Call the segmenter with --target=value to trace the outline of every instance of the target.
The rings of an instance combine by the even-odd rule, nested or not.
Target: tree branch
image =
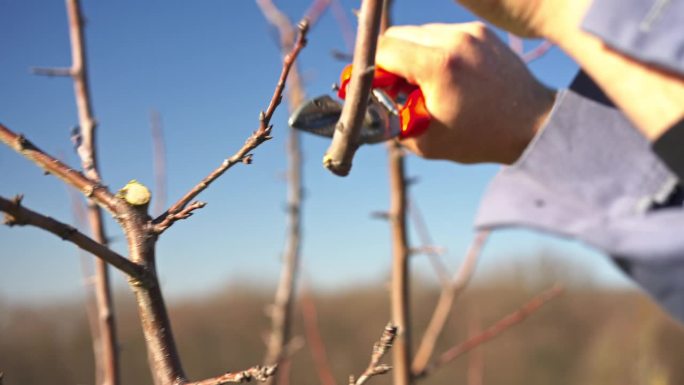
[[[262,111],[259,116],[260,126],[246,141],[244,145],[232,156],[224,160],[221,165],[212,172],[189,191],[165,212],[154,220],[153,223],[157,224],[165,220],[166,216],[178,214],[182,210],[198,195],[236,163],[242,162],[247,163],[251,162],[251,156],[249,153],[264,142],[271,139],[270,133],[272,128],[270,121],[275,110],[282,100],[282,95],[288,75],[298,55],[306,44],[306,38],[309,27],[309,22],[305,19],[298,24],[299,34],[297,39],[291,51],[285,56],[281,73],[269,105],[265,112]]]
[[[399,329],[391,323],[388,323],[383,331],[380,339],[374,344],[370,361],[368,366],[358,379],[355,379],[354,376],[350,376],[349,385],[362,385],[374,376],[384,374],[388,372],[393,368],[388,365],[379,362],[393,345]]]
[[[61,238],[74,244],[80,248],[107,262],[132,278],[137,279],[143,279],[146,275],[144,269],[140,266],[99,243],[80,232],[71,226],[26,208],[21,203],[22,197],[18,196],[11,200],[0,196],[0,211],[6,213],[4,224],[11,226],[20,226],[29,225],[37,227],[47,231]]]
[[[122,211],[121,206],[124,203],[118,199],[108,191],[106,187],[86,177],[79,172],[66,165],[54,157],[47,154],[37,147],[22,135],[18,135],[0,123],[0,141],[36,164],[48,173],[57,177],[69,185],[75,188],[89,198],[93,199],[96,203],[110,212],[116,217]]]
[[[435,309],[418,348],[412,364],[412,373],[419,373],[423,371],[428,363],[433,353],[437,341],[448,319],[455,300],[464,290],[471,278],[482,248],[488,237],[489,231],[484,230],[477,233],[474,238],[459,269],[451,280],[448,286],[443,287]]]
[[[73,73],[71,68],[64,68],[42,67],[33,67],[29,70],[32,74],[37,75],[51,77],[72,77]]]
[[[442,353],[438,359],[429,365],[422,371],[413,375],[417,378],[423,378],[435,371],[435,370],[452,361],[471,350],[493,339],[513,326],[523,321],[538,310],[544,305],[564,292],[562,285],[556,284],[529,301],[514,312],[507,315],[478,335],[474,336]]]
[[[166,206],[167,177],[166,172],[166,149],[164,139],[164,133],[160,113],[155,110],[150,110],[150,125],[153,148],[153,164],[155,183],[154,190],[155,194],[154,201],[153,215],[157,215],[161,214]]]
[[[352,166],[352,159],[359,145],[358,140],[361,130],[361,126],[367,105],[374,73],[375,55],[382,17],[383,5],[383,0],[364,0],[361,5],[353,63],[354,70],[351,77],[344,105],[332,141],[323,159],[323,165],[336,175],[347,176]]]
[[[277,365],[267,366],[260,366],[258,365],[251,368],[238,372],[229,372],[219,376],[199,381],[186,383],[186,385],[221,385],[235,383],[241,383],[248,382],[255,380],[262,382],[266,381],[269,378],[277,371]]]

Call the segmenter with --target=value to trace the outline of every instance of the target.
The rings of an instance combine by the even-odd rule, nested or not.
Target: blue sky
[[[153,186],[152,157],[149,118],[150,109],[158,109],[163,119],[168,153],[168,199],[175,200],[240,146],[256,125],[258,113],[270,99],[281,65],[273,33],[253,1],[134,1],[100,2],[85,0],[83,6],[87,21],[87,43],[95,115],[99,123],[99,150],[103,178],[113,191],[133,178]],[[284,106],[274,115],[274,139],[255,151],[254,164],[234,168],[199,198],[209,204],[189,220],[176,224],[159,241],[158,260],[164,288],[171,299],[206,292],[239,280],[271,287],[277,278],[285,231],[285,136],[287,115]],[[389,234],[386,223],[371,219],[368,213],[388,208],[387,164],[384,146],[366,146],[358,153],[351,176],[341,179],[323,169],[320,161],[328,143],[319,137],[303,138],[306,190],[303,259],[305,277],[323,290],[376,282],[386,277],[389,266]],[[78,165],[69,141],[69,130],[77,123],[72,85],[69,79],[36,77],[28,72],[31,66],[69,66],[70,54],[66,15],[63,2],[28,0],[0,0],[0,121],[27,136],[45,150]],[[34,301],[82,295],[79,252],[72,246],[34,228],[0,228],[0,299]],[[471,225],[482,192],[498,168],[493,165],[464,166],[443,162],[426,161],[412,156],[408,160],[409,174],[420,178],[412,193],[422,210],[437,244],[448,248],[447,263],[455,268],[472,235]],[[477,277],[516,267],[531,256],[554,250],[580,266],[583,274],[609,285],[627,284],[603,256],[575,243],[522,230],[508,230],[495,234],[486,248]],[[7,197],[23,192],[26,205],[61,220],[73,221],[67,188],[7,148],[0,148],[0,194]],[[310,34],[310,42],[299,58],[309,96],[327,93],[344,64],[331,57],[331,50],[347,50],[334,17],[328,11]],[[450,0],[426,2],[396,0],[393,20],[398,24],[471,21],[473,17]],[[576,71],[575,64],[556,49],[530,66],[541,81],[556,88],[566,86]],[[294,21],[301,16],[311,0],[275,1]],[[115,223],[107,222],[116,249],[124,252],[123,239]],[[423,257],[416,257],[414,267],[429,280],[433,278]],[[353,22],[351,11],[359,2],[344,0],[342,4]],[[115,272],[117,286],[126,286],[119,273]]]

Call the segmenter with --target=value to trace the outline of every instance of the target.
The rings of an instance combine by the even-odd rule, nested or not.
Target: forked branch
[[[154,224],[164,223],[168,217],[180,213],[192,200],[229,169],[236,164],[241,162],[246,163],[251,163],[251,156],[250,152],[267,140],[271,139],[270,135],[272,128],[270,121],[277,107],[281,102],[283,93],[288,75],[297,57],[306,44],[309,27],[309,21],[304,19],[298,23],[299,34],[296,41],[291,51],[284,57],[282,70],[277,84],[266,111],[262,111],[259,115],[259,128],[248,138],[243,146],[233,155],[222,162],[220,166],[213,171],[162,214],[153,221]],[[172,224],[167,222],[167,226],[155,226],[155,232],[161,233]]]
[[[81,173],[68,166],[54,157],[44,152],[23,136],[15,133],[0,123],[0,141],[36,164],[48,173],[57,177],[66,183],[79,191],[115,216],[122,212],[121,207],[123,203],[108,191],[106,187],[88,178]]]
[[[392,368],[391,366],[381,363],[380,361],[393,345],[395,339],[398,331],[397,327],[391,323],[388,323],[384,329],[380,339],[374,344],[369,364],[365,371],[356,380],[354,376],[350,376],[349,385],[362,385],[372,377],[389,372]]]
[[[267,366],[260,366],[258,365],[245,370],[237,372],[229,372],[219,376],[195,382],[189,382],[184,385],[223,385],[227,384],[251,382],[253,380],[263,382],[269,379],[277,370],[277,365]]]

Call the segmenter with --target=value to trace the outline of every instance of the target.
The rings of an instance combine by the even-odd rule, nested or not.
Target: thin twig
[[[90,95],[86,49],[83,18],[79,0],[67,0],[66,3],[69,20],[69,30],[72,58],[72,65],[70,71],[72,76],[79,123],[79,139],[76,149],[81,161],[82,169],[86,177],[99,183],[101,179],[99,172],[96,148],[97,123],[93,115],[92,101]],[[120,384],[119,353],[111,288],[109,274],[109,268],[105,261],[97,260],[95,264],[95,282],[94,287],[98,318],[98,324],[100,339],[99,359],[96,363],[102,372],[102,381],[99,385],[116,385]],[[107,247],[108,242],[104,226],[102,210],[89,198],[87,208],[91,232],[95,241]]]
[[[348,174],[351,168],[354,154],[358,147],[358,140],[361,129],[361,125],[366,109],[374,73],[375,55],[382,17],[383,5],[383,0],[364,0],[361,5],[356,43],[354,51],[353,70],[348,88],[345,103],[331,143],[323,159],[323,165],[337,175],[344,176]]]
[[[267,366],[260,366],[258,365],[245,370],[237,372],[229,372],[219,376],[195,382],[187,382],[186,385],[221,385],[235,383],[241,383],[250,382],[253,380],[264,382],[273,375],[277,369],[277,365]]]
[[[292,330],[292,321],[301,247],[302,170],[301,151],[299,143],[299,132],[295,130],[290,130],[288,144],[288,209],[287,213],[288,233],[282,262],[281,275],[275,295],[274,304],[270,307],[271,329],[264,361],[265,365],[284,364],[286,348],[290,341]],[[280,37],[279,47],[284,55],[295,46],[295,29],[287,16],[275,6],[271,0],[256,0],[266,20],[276,28]],[[296,63],[290,70],[288,80],[288,109],[292,111],[303,102],[305,93]],[[308,21],[310,26],[314,24],[326,8],[329,0],[315,0],[303,18]],[[288,370],[268,378],[267,384],[287,382]]]
[[[73,73],[72,68],[66,68],[44,67],[32,67],[30,70],[31,73],[35,75],[51,77],[72,77]]]
[[[442,353],[438,359],[429,365],[422,371],[415,374],[416,378],[423,378],[435,371],[437,369],[461,356],[471,350],[493,339],[513,326],[523,321],[538,310],[544,305],[564,292],[563,285],[556,284],[549,289],[543,292],[529,301],[514,312],[507,315],[491,326],[484,330],[481,334],[474,336]]]
[[[21,226],[28,225],[38,227],[74,244],[80,248],[109,263],[129,276],[133,278],[142,279],[145,275],[144,270],[138,265],[75,229],[71,226],[31,210],[25,207],[21,203],[22,197],[18,196],[13,199],[7,199],[0,196],[0,211],[6,213],[4,224],[11,226]]]
[[[374,344],[369,364],[365,371],[356,379],[352,376],[350,376],[349,385],[362,385],[372,377],[386,373],[393,369],[388,365],[380,363],[381,360],[390,348],[392,348],[398,333],[398,328],[391,323],[388,323],[384,329],[380,339]]]
[[[92,199],[98,204],[110,212],[116,217],[122,210],[122,201],[118,199],[108,191],[106,187],[88,178],[76,170],[63,163],[56,158],[44,152],[23,136],[15,133],[0,123],[0,141],[36,164],[48,173],[57,177],[69,185],[75,188],[87,197]]]
[[[429,323],[424,333],[418,349],[412,363],[412,373],[421,373],[427,365],[432,355],[437,341],[442,332],[451,312],[455,300],[461,294],[469,282],[473,274],[478,259],[482,249],[489,235],[489,231],[483,230],[476,234],[470,246],[460,267],[454,275],[448,286],[443,287]]]
[[[262,111],[259,115],[260,126],[246,141],[244,145],[233,155],[222,162],[223,163],[196,185],[174,204],[164,213],[155,219],[153,223],[161,223],[167,216],[177,214],[198,195],[230,168],[234,165],[241,162],[249,163],[251,159],[250,152],[267,140],[271,139],[270,135],[272,127],[270,121],[276,108],[280,104],[287,77],[299,53],[305,47],[307,33],[309,29],[309,25],[307,20],[302,20],[298,25],[299,33],[298,37],[291,51],[285,56],[281,73],[269,105],[265,112]]]
[[[321,385],[338,385],[330,367],[330,363],[327,356],[326,349],[318,325],[318,316],[315,303],[310,293],[304,286],[301,294],[301,309],[307,344],[308,344]]]

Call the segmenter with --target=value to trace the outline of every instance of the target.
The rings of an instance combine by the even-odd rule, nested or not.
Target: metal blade
[[[289,119],[289,125],[293,128],[318,135],[331,138],[333,135],[342,110],[342,104],[328,95],[322,95],[304,103],[293,112]],[[363,144],[370,144],[382,142],[398,135],[400,131],[398,117],[394,114],[376,98],[371,98],[363,120],[359,141]]]

